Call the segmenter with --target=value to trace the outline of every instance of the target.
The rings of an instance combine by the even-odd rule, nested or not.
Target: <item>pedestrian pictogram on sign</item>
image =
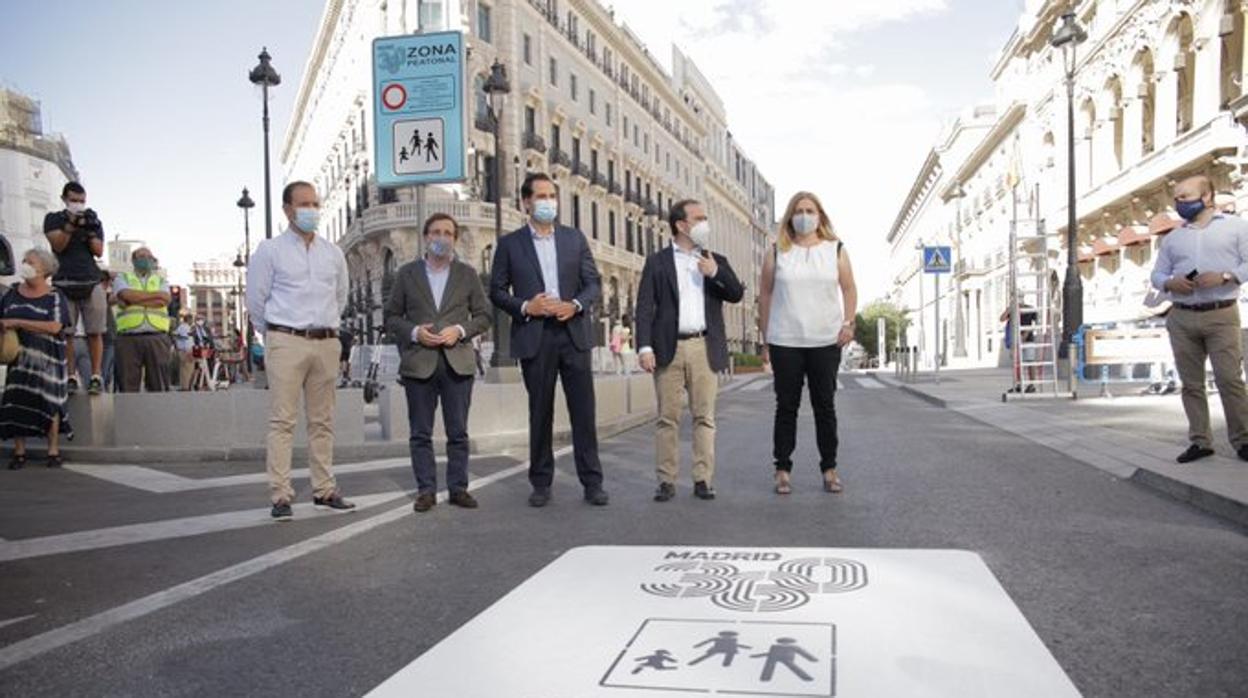
[[[442,119],[414,119],[394,122],[392,143],[396,149],[393,155],[393,166],[395,173],[403,175],[412,174],[439,173],[445,169],[440,151],[443,140],[444,128]]]
[[[924,272],[937,274],[942,273],[948,273],[952,271],[951,258],[952,260],[951,249],[949,246],[928,246],[923,249]]]

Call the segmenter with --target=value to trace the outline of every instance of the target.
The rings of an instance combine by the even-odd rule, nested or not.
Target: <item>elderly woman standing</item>
[[[60,434],[72,439],[72,431],[67,420],[67,384],[66,349],[62,331],[68,323],[68,302],[48,281],[59,267],[56,258],[46,250],[32,249],[24,255],[18,272],[22,280],[0,299],[0,331],[17,330],[21,349],[15,363],[9,367],[0,407],[0,440],[14,440],[14,454],[8,468],[21,469],[26,463],[26,439],[47,437],[48,442],[47,467],[59,467],[62,463],[58,441]]]

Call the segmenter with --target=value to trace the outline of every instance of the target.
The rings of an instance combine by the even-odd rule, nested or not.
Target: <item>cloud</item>
[[[893,33],[906,29],[905,25],[950,9],[947,0],[875,0],[871,2],[811,2],[804,0],[687,0],[672,10],[647,0],[616,0],[616,14],[648,44],[654,56],[666,55],[672,42],[693,59],[723,100],[733,136],[777,189],[777,208],[782,210],[791,192],[806,189],[819,193],[854,256],[863,300],[880,295],[887,287],[885,235],[945,115],[936,112],[932,97],[922,83],[877,81],[873,59],[896,47]]]

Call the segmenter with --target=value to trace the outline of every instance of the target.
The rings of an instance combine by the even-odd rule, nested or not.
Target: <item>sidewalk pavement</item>
[[[1248,464],[1238,458],[1226,440],[1225,422],[1216,393],[1208,397],[1218,455],[1182,466],[1173,459],[1188,445],[1186,420],[1178,393],[1164,396],[1141,395],[1144,384],[1112,386],[1113,398],[1033,397],[1004,403],[1002,396],[1012,383],[1010,369],[978,369],[941,372],[938,384],[929,372],[904,383],[887,370],[875,373],[881,381],[935,405],[949,409],[1125,479],[1129,479],[1237,523],[1248,526]],[[1079,392],[1084,395],[1100,392],[1097,385],[1085,385]]]
[[[193,464],[208,462],[263,461],[265,457],[264,446],[238,446],[224,445],[213,448],[135,447],[106,447],[76,446],[69,442],[62,445],[62,452],[68,461],[80,463],[107,464],[162,464],[166,465]],[[361,444],[337,444],[334,450],[334,462],[351,462],[408,456],[410,447],[407,441],[382,441],[377,404],[365,405],[363,416],[366,442]],[[604,439],[649,423],[654,419],[654,413],[637,415],[615,423],[599,425],[599,438]],[[745,373],[721,379],[720,394],[730,393],[759,378],[761,374]],[[528,441],[522,439],[506,445],[502,451],[523,453]],[[306,458],[307,446],[295,446],[293,450],[294,458],[298,461]],[[42,455],[42,440],[33,440],[31,446],[31,453]],[[596,375],[596,381],[613,380],[618,377],[614,374]],[[555,442],[562,443],[564,439],[557,433]],[[439,441],[434,446],[440,451],[444,445]],[[0,452],[9,453],[7,447]]]

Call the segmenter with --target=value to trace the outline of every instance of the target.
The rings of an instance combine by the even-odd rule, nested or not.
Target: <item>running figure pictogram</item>
[[[680,662],[671,656],[670,652],[664,649],[658,649],[654,654],[642,657],[635,660],[640,663],[631,673],[635,675],[641,673],[644,669],[649,668],[661,671],[668,670],[674,670],[675,667],[666,666],[666,663],[678,664]]]

